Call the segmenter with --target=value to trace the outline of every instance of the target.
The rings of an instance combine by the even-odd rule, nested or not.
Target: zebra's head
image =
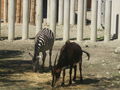
[[[39,62],[41,58],[41,56],[33,56],[30,52],[29,54],[32,58],[33,69],[34,73],[35,71],[36,73],[39,68]]]

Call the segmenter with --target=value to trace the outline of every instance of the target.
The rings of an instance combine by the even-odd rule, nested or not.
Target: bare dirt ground
[[[90,36],[90,28],[89,26],[85,28],[84,35],[84,39],[86,39],[82,42],[77,42],[76,39],[76,26],[71,26],[70,34],[71,40],[76,42],[80,44],[82,48],[90,53],[91,57],[89,61],[88,61],[86,56],[84,53],[83,58],[83,76],[84,80],[82,84],[79,81],[79,71],[78,69],[77,77],[78,77],[76,82],[75,82],[70,86],[68,85],[69,77],[69,73],[67,73],[65,85],[64,87],[59,86],[56,88],[52,88],[51,85],[51,73],[47,67],[48,67],[48,54],[47,56],[45,66],[46,64],[46,67],[45,72],[39,73],[34,73],[32,70],[32,65],[31,58],[28,54],[28,52],[29,52],[33,53],[34,43],[35,28],[34,26],[30,26],[30,30],[29,35],[30,39],[28,40],[21,40],[21,34],[22,26],[17,24],[16,29],[16,40],[10,43],[7,39],[7,28],[9,28],[5,25],[2,25],[2,37],[0,41],[0,90],[36,90],[45,89],[43,90],[52,89],[56,89],[61,90],[66,89],[73,90],[71,89],[84,90],[120,90],[120,54],[115,54],[114,51],[116,47],[120,47],[120,41],[116,40],[105,43],[106,42],[100,40],[104,39],[100,37],[103,37],[104,32],[100,30],[98,32],[98,39],[99,41],[95,43],[90,42],[89,38]],[[56,54],[64,43],[62,40],[62,36],[63,28],[62,26],[57,26],[57,37],[54,45],[52,59],[53,63]]]

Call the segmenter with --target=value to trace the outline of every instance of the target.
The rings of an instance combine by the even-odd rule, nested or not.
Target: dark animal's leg
[[[51,62],[52,50],[51,48],[49,51],[49,67],[53,66],[52,65]]]
[[[65,68],[63,71],[63,80],[61,85],[63,85],[61,86],[65,85],[64,81],[65,83]]]
[[[46,56],[46,52],[42,52],[43,56],[42,60],[43,62],[42,66],[44,69],[44,65]]]
[[[70,73],[69,71],[70,77],[69,84],[72,84],[72,66],[70,66]]]
[[[80,61],[79,66],[80,76],[80,81],[83,81],[82,74],[82,56],[81,59],[81,63]]]
[[[74,67],[74,75],[73,80],[75,81],[76,80],[76,76],[77,66],[76,64]]]

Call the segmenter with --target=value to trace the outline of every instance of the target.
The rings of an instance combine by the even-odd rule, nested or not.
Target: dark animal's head
[[[39,61],[41,57],[42,56],[33,56],[30,52],[29,54],[32,58],[33,70],[35,72],[37,72],[39,65]]]
[[[61,69],[56,66],[58,65],[55,65],[56,64],[57,56],[57,54],[55,59],[54,66],[52,68],[52,73],[51,71],[52,75],[52,87],[54,87],[57,82],[58,81],[60,77]]]
[[[59,80],[61,72],[61,69],[58,69],[55,65],[52,69],[52,87],[54,87],[58,80]]]

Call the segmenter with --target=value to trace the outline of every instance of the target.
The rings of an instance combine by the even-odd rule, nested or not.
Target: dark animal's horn
[[[57,53],[55,58],[54,65],[55,66],[57,59],[58,53]]]
[[[29,54],[32,58],[34,56],[29,52]]]

